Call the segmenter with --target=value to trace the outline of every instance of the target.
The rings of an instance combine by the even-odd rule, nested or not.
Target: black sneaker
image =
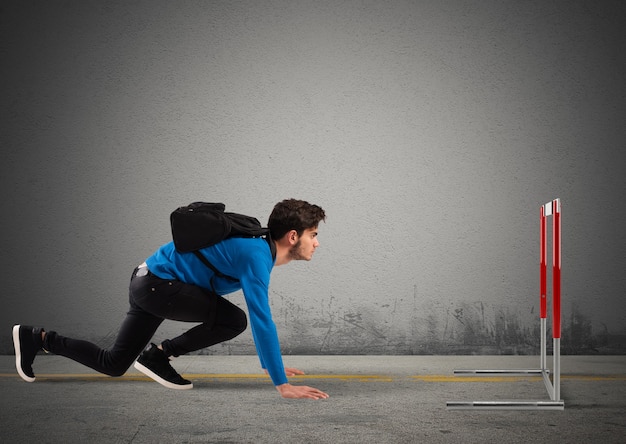
[[[31,326],[15,325],[13,328],[13,340],[15,349],[16,367],[19,375],[27,382],[35,382],[35,376],[32,368],[32,364],[38,351],[42,349],[42,341],[41,336],[42,328],[35,328]]]
[[[155,344],[151,344],[151,346],[142,352],[134,365],[135,368],[164,386],[172,389],[183,390],[193,388],[193,384],[189,381],[181,377],[170,364],[168,357]]]

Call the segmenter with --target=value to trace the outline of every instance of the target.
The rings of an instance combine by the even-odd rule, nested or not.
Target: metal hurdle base
[[[553,385],[549,375],[551,370],[545,369],[513,369],[509,370],[455,370],[454,375],[477,376],[542,376],[551,399],[543,401],[521,400],[491,401],[453,401],[447,402],[447,409],[450,410],[564,410],[564,401],[559,399],[555,394],[558,380]]]
[[[546,352],[545,341],[542,345],[541,350],[540,362],[541,368],[537,369],[479,370],[454,370],[454,375],[477,376],[542,376],[547,391],[550,398],[548,401],[532,401],[520,400],[498,401],[453,401],[447,402],[447,410],[564,410],[564,401],[560,399],[560,338],[554,338],[554,352],[553,356],[554,364],[553,382],[550,378],[550,371],[546,366]],[[546,331],[545,319],[541,319],[541,325],[542,335]]]
[[[450,410],[564,410],[564,401],[477,401],[465,402],[461,401],[457,402],[447,402],[447,409]]]
[[[529,400],[504,400],[502,401],[451,401],[447,402],[447,409],[450,410],[564,410],[565,404],[563,400],[547,400],[543,401],[539,400],[535,401]],[[507,375],[520,375],[519,371],[515,370]],[[545,372],[540,372],[544,375],[544,380],[549,379]],[[495,374],[502,375],[504,371],[500,371],[491,374]],[[536,373],[535,370],[529,370],[529,374]],[[459,374],[456,370],[454,374]]]

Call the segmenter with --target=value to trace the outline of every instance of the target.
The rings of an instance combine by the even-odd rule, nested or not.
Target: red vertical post
[[[561,216],[560,200],[557,199],[552,202],[553,208],[553,277],[553,338],[557,339],[561,339],[561,223],[560,214]]]
[[[547,241],[546,237],[547,225],[547,219],[545,213],[545,206],[541,206],[540,215],[540,319],[547,319]]]

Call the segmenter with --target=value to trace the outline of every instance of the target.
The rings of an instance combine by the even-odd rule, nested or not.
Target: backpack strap
[[[275,242],[271,237],[269,233],[264,237],[267,242],[269,246],[273,262],[274,260],[275,262],[277,252],[276,249],[276,244]]]
[[[239,280],[231,276],[222,273],[210,263],[206,257],[200,252],[201,251],[196,250],[192,252],[198,257],[198,258],[202,263],[214,272],[214,277],[213,275],[210,282],[213,292],[216,293],[213,279],[216,275],[221,278],[229,280],[233,282],[239,282]]]

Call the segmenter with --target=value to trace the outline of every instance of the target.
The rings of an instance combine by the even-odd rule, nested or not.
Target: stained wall
[[[127,308],[127,286],[132,269],[170,237],[168,219],[171,209],[195,200],[224,201],[230,210],[251,214],[265,222],[275,202],[293,196],[324,206],[329,218],[319,231],[320,247],[312,261],[276,268],[269,297],[285,354],[407,354],[538,353],[539,336],[539,205],[559,196],[563,207],[563,352],[568,353],[622,353],[626,347],[624,254],[626,105],[626,9],[623,2],[407,1],[206,1],[2,2],[0,9],[0,46],[2,65],[0,228],[2,297],[0,351],[12,354],[9,330],[14,323],[35,324],[107,345],[111,342]],[[254,353],[249,332],[206,353]],[[181,333],[188,325],[166,321],[154,340]],[[229,298],[244,308],[241,293]]]

